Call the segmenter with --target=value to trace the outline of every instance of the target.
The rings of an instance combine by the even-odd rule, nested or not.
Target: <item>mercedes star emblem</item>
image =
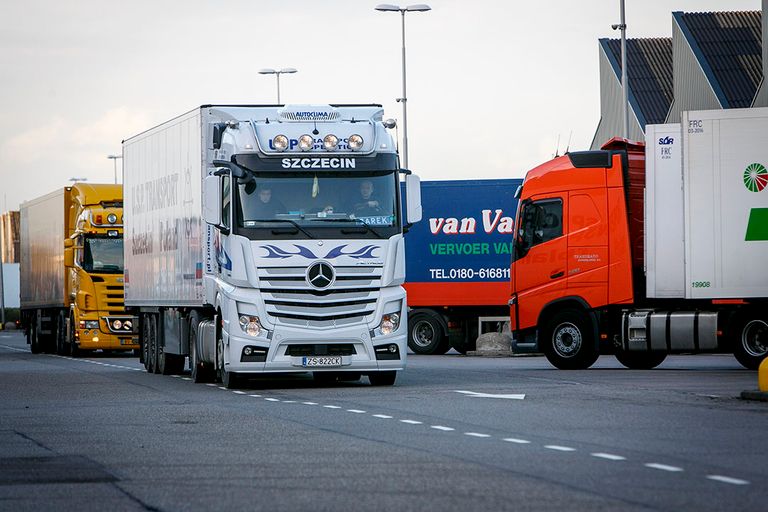
[[[307,271],[307,282],[312,286],[319,289],[324,289],[328,287],[333,283],[335,276],[333,268],[329,263],[323,262],[317,262],[310,266]]]

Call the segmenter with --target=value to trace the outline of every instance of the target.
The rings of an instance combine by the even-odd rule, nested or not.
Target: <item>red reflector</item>
[[[604,333],[600,334],[600,339],[604,339],[602,340],[608,339],[608,335]]]
[[[96,221],[98,224],[102,224],[102,216],[101,214],[97,214],[96,217]]]

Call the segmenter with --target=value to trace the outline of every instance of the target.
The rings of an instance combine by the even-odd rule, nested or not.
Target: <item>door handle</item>
[[[560,271],[550,275],[551,280],[552,279],[556,279],[564,276],[565,272],[564,271]]]

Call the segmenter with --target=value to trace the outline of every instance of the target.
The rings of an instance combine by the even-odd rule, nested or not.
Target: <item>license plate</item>
[[[342,366],[342,360],[341,356],[310,356],[302,358],[302,366],[307,367],[317,367]]]

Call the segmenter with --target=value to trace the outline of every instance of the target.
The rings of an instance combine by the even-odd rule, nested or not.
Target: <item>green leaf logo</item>
[[[753,163],[747,167],[743,175],[744,184],[749,191],[754,192],[760,192],[768,186],[768,171],[765,166],[759,163]]]

